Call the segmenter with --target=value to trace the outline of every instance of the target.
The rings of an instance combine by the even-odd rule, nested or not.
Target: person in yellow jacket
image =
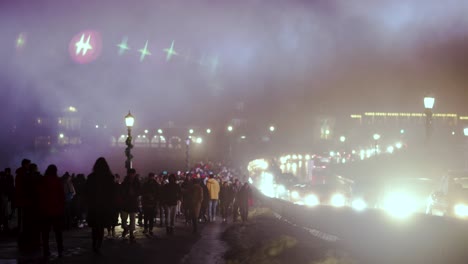
[[[209,196],[209,202],[208,213],[209,221],[212,222],[216,221],[216,210],[218,203],[220,189],[220,185],[216,179],[214,179],[214,175],[211,174],[206,184],[208,190]]]

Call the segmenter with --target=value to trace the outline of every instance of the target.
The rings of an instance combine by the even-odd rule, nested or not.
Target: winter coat
[[[42,177],[38,185],[39,207],[39,215],[44,218],[55,217],[63,216],[65,208],[65,196],[63,188],[62,181],[56,176],[45,175],[47,176]]]
[[[111,174],[94,174],[89,175],[86,184],[85,191],[85,195],[88,211],[87,219],[89,226],[94,227],[106,227],[112,225],[114,216],[115,207],[114,203],[115,191],[114,176]]]
[[[139,212],[139,199],[138,199],[141,194],[141,185],[139,180],[136,176],[132,182],[129,177],[126,177],[122,184],[121,188],[123,201],[122,208],[123,211],[129,213],[135,213]]]
[[[157,206],[158,201],[160,198],[160,194],[159,185],[155,180],[151,179],[149,179],[143,183],[142,190],[142,206],[145,207],[153,207]]]
[[[221,203],[231,204],[233,202],[234,198],[234,192],[231,186],[222,186],[220,191],[219,198]]]
[[[198,219],[200,214],[200,211],[203,199],[203,188],[198,184],[192,184],[190,188],[188,190],[190,201],[189,206],[190,204],[190,209],[192,213],[192,217]]]
[[[177,205],[177,202],[182,199],[182,195],[180,186],[178,184],[174,183],[169,183],[165,185],[164,185],[162,189],[162,200],[163,204],[169,206],[173,206]]]
[[[213,178],[211,178],[207,181],[206,185],[208,189],[209,195],[209,199],[214,200],[218,200],[219,198],[220,186],[218,182],[218,181]]]

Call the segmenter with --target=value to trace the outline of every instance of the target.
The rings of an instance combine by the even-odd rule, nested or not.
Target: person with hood
[[[57,245],[58,256],[62,258],[63,250],[63,237],[62,233],[65,210],[65,195],[62,183],[57,174],[57,167],[53,164],[48,166],[43,177],[41,179],[38,185],[39,203],[39,214],[41,226],[41,234],[44,258],[46,258],[51,255],[49,247],[49,235],[51,227],[54,231]]]
[[[218,203],[220,188],[219,182],[215,179],[213,174],[210,174],[206,184],[208,191],[209,195],[208,214],[209,221],[212,222],[216,221],[216,210]]]
[[[93,249],[96,254],[100,254],[100,251],[104,236],[104,229],[113,224],[114,204],[114,194],[115,190],[114,177],[106,160],[102,156],[96,160],[93,168],[93,172],[88,176],[85,191],[86,191],[85,198],[86,198],[88,211],[87,218],[88,225],[92,228],[92,235]]]
[[[175,217],[177,206],[178,201],[182,199],[182,194],[180,186],[176,182],[176,177],[173,173],[169,177],[169,183],[165,185],[162,190],[162,202],[164,202],[166,215],[165,214],[166,230],[167,234],[173,234],[174,232],[175,221]]]

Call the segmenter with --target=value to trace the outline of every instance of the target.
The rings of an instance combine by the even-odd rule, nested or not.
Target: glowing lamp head
[[[269,130],[271,131],[269,132],[274,132],[276,128],[274,126],[270,126]]]
[[[345,136],[341,136],[340,139],[341,142],[345,142],[346,141],[346,137]]]
[[[426,96],[424,99],[424,105],[425,109],[431,110],[432,109],[433,109],[435,102],[435,98],[431,96]]]
[[[162,129],[158,129],[158,133],[161,134],[163,134],[163,130]]]
[[[208,134],[212,133],[211,132],[211,129],[207,129],[206,132]]]
[[[189,134],[193,134],[194,132],[193,128],[192,130],[191,128],[189,131]]]
[[[131,114],[130,111],[129,112],[125,117],[125,122],[127,127],[129,128],[133,127],[135,119],[134,118]]]
[[[230,133],[231,132],[233,131],[233,127],[232,126],[228,126],[227,129]]]
[[[374,140],[376,141],[380,139],[382,137],[378,134],[374,134],[373,137]]]

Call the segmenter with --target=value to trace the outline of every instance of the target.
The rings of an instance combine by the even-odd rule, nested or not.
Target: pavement
[[[93,254],[91,246],[91,232],[89,228],[69,230],[64,232],[64,244],[65,250],[63,258],[57,258],[56,247],[53,234],[51,234],[50,244],[52,256],[47,263],[159,263],[182,263],[187,264],[196,263],[223,263],[223,255],[227,249],[225,244],[220,237],[223,231],[230,225],[219,222],[199,224],[199,234],[193,234],[191,226],[185,224],[184,219],[177,219],[174,235],[167,235],[164,228],[155,228],[153,237],[145,235],[142,227],[137,227],[134,242],[120,237],[112,238],[106,238],[103,244],[101,255]],[[14,237],[0,237],[0,264],[9,263],[42,263],[40,252],[26,256],[19,254]],[[116,231],[117,236],[121,235],[122,229],[117,226]]]

